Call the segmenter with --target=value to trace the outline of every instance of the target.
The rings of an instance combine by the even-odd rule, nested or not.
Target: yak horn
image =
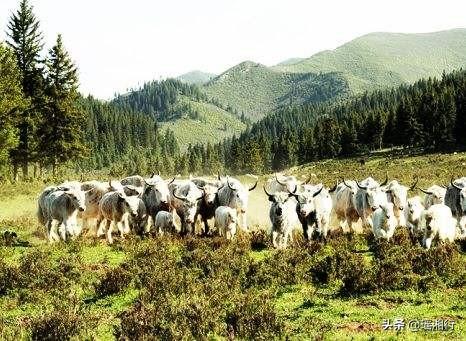
[[[334,186],[335,187],[333,187],[329,189],[329,193],[331,193],[335,191],[339,183],[338,180],[337,180]]]
[[[419,177],[416,177],[415,181],[414,182],[410,188],[408,189],[411,191],[415,189],[418,183],[419,179]]]
[[[432,195],[434,193],[429,191],[428,191],[421,188],[419,188],[419,190],[428,195]]]
[[[453,187],[461,191],[463,189],[461,187],[457,186],[454,182],[453,177],[450,182]]]
[[[319,190],[313,194],[313,197],[315,197],[321,193],[324,187],[323,184],[320,189],[321,190]]]
[[[346,182],[343,178],[342,180],[345,186],[351,189],[352,189],[352,187],[346,183]]]
[[[282,182],[278,179],[277,173],[275,173],[275,178],[277,182],[278,183],[283,186],[287,186],[287,184]]]
[[[388,171],[386,174],[386,177],[383,183],[380,184],[380,186],[383,186],[387,184],[388,182]]]
[[[186,195],[185,197],[181,197],[176,194],[176,190],[175,188],[172,192],[173,196],[178,199],[183,201],[186,200]]]
[[[263,187],[264,191],[268,197],[272,197],[273,195],[267,192],[265,185]]]
[[[251,188],[250,186],[249,191],[252,191],[257,187],[258,181],[257,179],[255,183]]]
[[[361,184],[357,181],[356,180],[357,185],[360,189],[367,190],[368,187],[366,186],[359,185]]]

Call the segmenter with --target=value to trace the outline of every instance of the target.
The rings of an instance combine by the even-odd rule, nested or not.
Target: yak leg
[[[102,216],[104,215],[99,215],[96,220],[96,225],[95,236],[98,237],[105,235],[106,231],[107,229],[108,231],[108,223],[104,217]],[[106,222],[106,223],[103,228],[101,222],[105,220]]]
[[[52,243],[59,240],[60,238],[58,235],[58,230],[57,232],[58,226],[58,221],[54,219],[50,219],[52,220],[49,220],[48,224],[50,228],[49,237],[49,242]]]
[[[202,218],[204,225],[204,235],[208,235],[209,233],[209,227],[208,223],[207,218],[202,217]]]
[[[95,236],[97,237],[101,237],[101,236],[105,235],[108,228],[108,221],[106,220],[103,228],[101,224],[102,220],[97,220],[98,224],[98,225]]]
[[[113,243],[113,239],[112,234],[114,226],[114,222],[109,220],[108,219],[106,225],[107,241],[110,245],[111,244]]]
[[[120,236],[123,240],[125,232],[125,227],[124,220],[120,221],[119,221],[116,223],[118,231],[120,232]]]
[[[283,238],[282,249],[286,249],[287,247],[288,240],[289,236],[289,232],[287,229],[283,234]]]
[[[129,220],[130,220],[129,216],[127,216],[122,220],[123,232],[122,236],[123,238],[124,234],[126,234],[130,233],[130,227]]]
[[[66,241],[67,225],[68,225],[67,222],[61,221],[58,228],[60,236],[63,241]]]
[[[278,236],[278,232],[274,231],[272,231],[272,243],[274,248],[278,248],[277,238]]]
[[[308,229],[308,224],[305,220],[304,222],[302,222],[303,235],[305,240],[307,241],[309,240]]]
[[[241,227],[244,232],[249,232],[248,226],[247,223],[247,217],[246,213],[241,212],[240,215],[241,213]]]

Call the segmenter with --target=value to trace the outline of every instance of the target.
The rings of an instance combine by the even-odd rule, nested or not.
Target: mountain
[[[372,33],[355,39],[333,50],[324,51],[302,60],[292,59],[271,67],[248,61],[236,65],[210,81],[203,87],[209,98],[215,98],[222,104],[255,121],[291,102],[300,103],[332,101],[366,91],[396,86],[405,83],[412,83],[421,78],[441,75],[443,71],[447,72],[464,67],[466,63],[466,28],[439,32],[416,34],[384,33]],[[308,96],[309,92],[315,95]]]
[[[176,79],[189,84],[199,84],[197,85],[205,84],[216,76],[215,74],[205,72],[197,70],[195,70],[176,77]]]
[[[223,105],[255,122],[280,107],[292,104],[299,104],[307,102],[320,102],[337,99],[347,94],[349,90],[346,80],[339,73],[331,72],[325,74],[309,73],[293,73],[276,71],[264,65],[250,61],[246,61],[226,71],[206,84],[203,89],[209,98],[213,98]]]
[[[452,30],[430,33],[413,34],[391,33],[371,33],[353,40],[333,50],[318,53],[297,63],[276,66],[271,69],[280,72],[304,73],[309,72],[341,72],[349,82],[351,88],[355,92],[395,86],[401,83],[412,83],[421,78],[425,77],[440,76],[443,71],[447,72],[464,67],[466,63],[466,29],[454,29]]]
[[[287,59],[283,61],[276,65],[290,65],[298,63],[306,59],[304,58],[291,58]]]
[[[226,141],[217,148],[223,152],[218,157],[227,173],[236,174],[256,173],[261,174],[285,170],[291,166],[303,164],[328,159],[360,155],[363,160],[373,151],[390,150],[394,153],[404,154],[409,153],[466,150],[466,136],[464,132],[466,128],[466,71],[460,70],[444,74],[439,78],[422,79],[410,85],[403,85],[393,88],[357,95],[348,100],[336,103],[315,104],[284,109],[276,112],[253,124],[239,137]],[[462,167],[459,163],[446,173],[461,172]],[[355,163],[352,168],[359,173],[363,167]],[[415,169],[416,165],[405,164],[406,169]],[[205,147],[203,151],[196,151],[196,155],[206,155]],[[190,168],[191,173],[199,172],[194,168]],[[437,162],[436,158],[431,158],[431,163]]]
[[[205,143],[209,142],[214,143],[241,133],[247,126],[235,115],[215,102],[211,101],[197,85],[189,84],[173,79],[168,79],[163,81],[154,81],[146,83],[138,89],[133,90],[128,93],[116,96],[111,103],[119,108],[131,111],[143,113],[156,121],[162,130],[169,129],[173,132],[182,150],[190,144]]]

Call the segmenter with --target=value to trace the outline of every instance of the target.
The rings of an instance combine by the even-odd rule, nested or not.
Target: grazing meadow
[[[377,242],[370,233],[344,234],[335,227],[326,243],[317,242],[305,243],[298,228],[288,250],[273,250],[269,239],[268,201],[261,187],[270,175],[263,175],[256,190],[251,192],[248,218],[253,231],[248,234],[241,233],[231,242],[219,237],[171,236],[143,238],[132,236],[109,245],[103,240],[84,235],[72,242],[47,244],[44,228],[35,219],[36,201],[41,189],[50,183],[38,182],[0,185],[0,338],[5,339],[94,339],[98,340],[125,339],[263,339],[280,338],[303,339],[387,339],[395,337],[411,340],[422,338],[445,340],[462,340],[466,334],[466,243],[462,241],[447,245],[436,245],[427,251],[412,242],[406,230],[398,229],[392,242]],[[409,185],[418,177],[418,187],[426,188],[434,184],[448,184],[450,178],[465,175],[466,153],[422,155],[405,155],[402,150],[376,154],[366,159],[333,159],[289,169],[285,173],[331,186],[340,178],[361,179],[370,175],[379,180],[388,177]],[[246,177],[239,177],[244,182],[251,181]]]

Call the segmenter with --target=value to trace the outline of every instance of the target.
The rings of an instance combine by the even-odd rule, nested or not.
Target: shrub
[[[57,309],[49,313],[46,313],[30,320],[29,325],[32,340],[67,340],[76,335],[77,335],[82,325],[82,321],[78,313],[69,309],[65,309]]]
[[[28,253],[21,258],[19,268],[20,277],[19,284],[20,287],[27,288],[41,289],[43,290],[52,288],[63,287],[64,276],[60,272],[53,268],[53,262],[49,252],[35,250]]]
[[[124,289],[130,284],[132,277],[130,271],[127,270],[125,264],[123,264],[113,269],[108,269],[103,276],[103,278],[97,283],[94,286],[95,291],[98,298],[102,298],[107,296],[116,294],[120,292]]]
[[[355,254],[351,252],[346,251],[337,255],[337,268],[338,278],[343,282],[339,292],[342,295],[354,295],[372,292],[375,288],[374,270],[373,265],[364,259],[364,257],[359,254]]]
[[[412,247],[406,248],[384,240],[376,242],[374,252],[376,271],[376,275],[375,280],[379,289],[384,290],[391,290],[404,289],[416,287],[419,277],[412,270],[412,263],[413,251]]]
[[[226,314],[227,333],[229,338],[238,337],[242,339],[252,339],[256,340],[261,339],[265,340],[279,337],[283,328],[283,323],[275,312],[272,300],[274,296],[269,292],[263,292],[255,290],[250,290],[243,294],[237,295],[234,300],[234,307]]]
[[[445,244],[443,245],[438,245],[428,250],[418,249],[412,260],[413,271],[418,274],[430,278],[437,277],[442,280],[436,282],[442,282],[449,287],[458,287],[466,284],[466,270],[465,263],[455,244]]]
[[[250,246],[252,250],[256,251],[260,251],[271,247],[271,244],[270,237],[265,230],[258,230],[256,231],[252,231],[250,234]]]
[[[249,286],[254,286],[264,288],[276,287],[298,283],[305,280],[312,262],[312,260],[306,248],[291,248],[284,250],[275,250],[272,255],[261,262],[251,265],[248,277]]]
[[[20,277],[20,275],[17,267],[9,265],[7,263],[0,259],[0,295],[4,295],[10,290],[16,287]]]

